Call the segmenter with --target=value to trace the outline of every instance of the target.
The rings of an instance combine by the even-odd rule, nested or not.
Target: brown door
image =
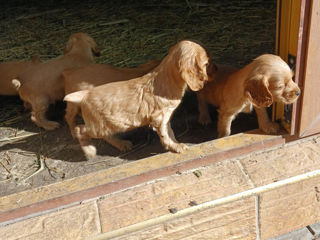
[[[298,130],[299,137],[305,137],[320,132],[320,0],[312,0],[310,7],[310,11],[307,17],[309,18],[309,29],[308,29],[305,47],[306,51],[305,50],[304,65],[304,78],[303,91],[302,97],[300,100],[300,116]]]

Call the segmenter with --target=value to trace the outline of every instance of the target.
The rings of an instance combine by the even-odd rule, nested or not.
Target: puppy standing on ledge
[[[170,124],[170,120],[173,113],[180,103],[187,87],[194,91],[202,89],[205,83],[210,80],[210,76],[214,76],[215,65],[211,63],[210,58],[206,50],[198,44],[191,41],[185,41],[180,42],[171,48],[169,53],[155,69],[149,73],[141,77],[125,81],[106,84],[91,89],[68,94],[64,99],[65,101],[80,104],[82,116],[86,125],[78,125],[75,129],[75,133],[86,156],[90,158],[96,156],[96,148],[89,142],[91,138],[102,138],[109,143],[121,151],[129,150],[132,146],[132,142],[118,139],[114,136],[116,133],[123,132],[139,127],[149,125],[157,132],[164,147],[169,150],[175,152],[182,152],[188,146],[177,142]]]
[[[211,121],[207,106],[207,102],[219,108],[218,127],[218,137],[222,137],[230,135],[231,123],[238,113],[243,112],[250,112],[253,106],[256,112],[258,120],[259,128],[266,133],[276,133],[279,128],[278,124],[270,121],[265,108],[270,106],[274,102],[280,102],[286,104],[290,104],[296,101],[301,92],[298,86],[292,79],[293,73],[287,64],[278,56],[270,54],[264,54],[255,59],[254,61],[239,70],[226,66],[218,66],[218,70],[216,74],[215,80],[208,84],[197,94],[199,110],[199,122],[202,124],[209,124]]]

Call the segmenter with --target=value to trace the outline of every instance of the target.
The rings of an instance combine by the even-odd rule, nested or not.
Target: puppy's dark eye
[[[276,90],[280,90],[285,87],[282,85],[279,86],[275,86],[274,89]]]

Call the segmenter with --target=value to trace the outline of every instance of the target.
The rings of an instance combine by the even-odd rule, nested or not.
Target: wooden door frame
[[[308,42],[309,28],[309,23],[311,7],[311,0],[301,0],[300,17],[299,32],[298,39],[297,54],[296,58],[295,81],[303,92],[304,88],[305,75],[306,59],[306,54]],[[300,125],[300,119],[302,99],[301,96],[296,103],[297,104],[293,104],[292,115],[291,127],[290,131],[291,135],[296,135],[298,138],[300,135],[299,129]]]
[[[309,33],[310,17],[312,4],[311,0],[301,0],[298,2],[294,0],[289,0],[291,1],[283,5],[283,0],[277,0],[277,12],[276,35],[276,43],[275,45],[276,53],[286,61],[288,61],[288,52],[296,56],[295,70],[294,68],[295,75],[294,79],[302,91],[302,96],[299,97],[296,103],[292,104],[292,108],[290,124],[287,124],[282,120],[284,112],[282,109],[284,105],[275,104],[273,110],[273,119],[276,120],[280,118],[283,126],[289,134],[284,135],[288,142],[294,140],[301,138],[300,127],[302,108],[302,101],[303,97],[305,80],[306,62]],[[290,31],[292,27],[290,24],[292,24],[291,17],[298,18],[297,30],[295,30],[294,35],[291,35],[294,39],[290,38]],[[292,5],[296,4],[300,3],[299,16],[292,16]],[[296,41],[296,50],[289,52],[289,42]],[[282,7],[290,7],[282,12]],[[282,48],[288,48],[287,51]],[[285,26],[282,24],[288,24]]]

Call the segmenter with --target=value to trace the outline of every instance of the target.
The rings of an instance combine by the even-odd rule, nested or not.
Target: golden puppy
[[[131,79],[134,78],[139,77],[147,73],[159,65],[160,61],[154,60],[141,65],[136,68],[121,68],[110,65],[104,64],[93,64],[82,67],[64,70],[62,74],[64,82],[65,90],[65,95],[77,91],[89,89],[107,83]],[[75,122],[75,118],[78,113],[80,109],[78,105],[71,102],[67,102],[66,113],[65,117],[71,131],[73,137],[75,137],[74,132]]]
[[[180,42],[171,48],[168,55],[163,59],[159,66],[149,73],[141,77],[125,81],[116,82],[102,85],[94,88],[69,94],[63,99],[66,101],[80,104],[82,116],[86,125],[80,125],[75,128],[76,135],[84,152],[87,157],[94,157],[96,154],[96,148],[89,143],[90,138],[102,138],[113,146],[122,151],[129,150],[132,146],[131,142],[122,140],[115,137],[115,133],[124,132],[142,126],[150,126],[157,132],[164,147],[174,152],[180,152],[187,148],[186,144],[178,143],[175,138],[170,125],[170,120],[173,113],[180,103],[187,87],[194,91],[200,90],[209,79],[209,77],[215,69],[206,50],[198,44],[191,41],[184,40]]]
[[[18,95],[17,91],[12,84],[12,79],[16,78],[20,74],[21,74],[31,67],[31,66],[36,64],[39,63],[39,57],[38,55],[34,55],[31,60],[32,61],[13,61],[0,63],[0,95],[4,95],[9,96]]]
[[[47,120],[45,114],[48,108],[49,104],[53,103],[58,100],[62,100],[64,96],[64,86],[61,73],[64,69],[82,66],[87,64],[94,63],[93,53],[99,56],[99,50],[94,40],[85,33],[77,33],[70,36],[66,46],[64,55],[57,58],[36,65],[19,75],[17,79],[12,80],[12,83],[19,93],[21,100],[30,104],[32,108],[31,119],[35,124],[48,130],[52,130],[58,127],[59,123]]]
[[[218,66],[218,70],[216,74],[215,81],[209,83],[197,94],[199,107],[199,123],[206,124],[211,122],[207,107],[207,103],[219,107],[218,128],[218,137],[222,137],[230,135],[231,123],[238,113],[243,112],[250,112],[253,106],[257,114],[259,128],[266,133],[276,133],[279,128],[278,124],[270,121],[265,108],[269,106],[274,102],[280,102],[286,104],[290,104],[294,102],[300,94],[300,90],[296,83],[292,80],[293,74],[288,65],[278,56],[270,54],[266,54],[260,56],[249,64],[239,70],[231,67],[223,66]]]

